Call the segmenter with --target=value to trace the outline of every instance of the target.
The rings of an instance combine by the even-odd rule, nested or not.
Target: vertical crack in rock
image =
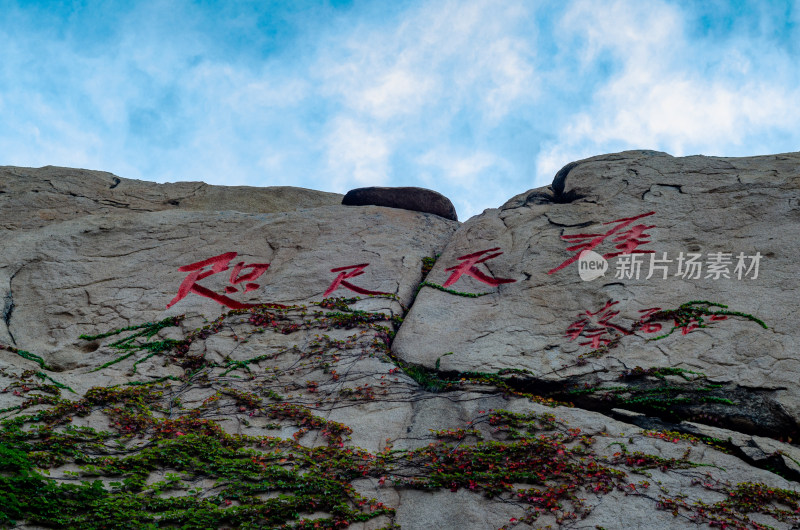
[[[10,291],[5,297],[4,302],[3,315],[3,319],[7,326],[11,325],[10,324],[11,315],[14,308],[13,295]]]
[[[11,317],[15,306],[13,299],[13,293],[11,283],[16,275],[16,273],[9,279],[9,290],[4,299],[2,317],[7,329],[8,334],[12,342],[16,347],[16,342],[10,328]]]

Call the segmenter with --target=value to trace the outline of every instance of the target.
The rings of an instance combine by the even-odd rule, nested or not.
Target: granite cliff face
[[[800,394],[800,333],[797,322],[800,209],[800,153],[745,158],[675,157],[653,151],[631,151],[577,161],[560,170],[550,187],[531,190],[462,223],[429,213],[377,206],[342,206],[342,196],[295,188],[223,188],[198,183],[158,184],[126,180],[107,173],[63,168],[0,168],[0,452],[0,525],[21,527],[130,528],[514,528],[677,528],[701,525],[733,528],[800,527]]]

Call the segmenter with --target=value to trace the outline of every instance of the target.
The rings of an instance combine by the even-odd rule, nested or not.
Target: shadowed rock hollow
[[[675,157],[652,151],[630,151],[572,162],[556,175],[552,186],[527,191],[461,224],[438,214],[382,206],[342,207],[342,196],[295,188],[228,188],[196,183],[156,184],[71,168],[0,168],[0,457],[0,527],[353,528],[681,528],[685,527],[790,528],[800,526],[800,477],[797,301],[800,219],[800,153],[743,158]]]

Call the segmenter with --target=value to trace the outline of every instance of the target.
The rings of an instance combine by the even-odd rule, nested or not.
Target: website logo
[[[597,253],[590,250],[585,250],[580,253],[578,261],[578,267],[580,278],[584,281],[591,281],[603,276],[609,267],[607,260]]]

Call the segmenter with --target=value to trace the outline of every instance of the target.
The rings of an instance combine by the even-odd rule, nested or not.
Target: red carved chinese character
[[[344,280],[361,275],[363,271],[370,264],[366,263],[357,265],[334,268],[329,271],[333,272],[337,272],[341,273],[337,276],[323,295],[323,297],[327,297],[341,286],[360,294],[369,295],[378,295],[391,294],[377,291],[372,291],[356,286]],[[341,272],[349,269],[354,269],[350,272]]]
[[[609,321],[620,313],[610,309],[619,302],[609,300],[601,310],[594,312],[586,311],[578,315],[580,319],[570,324],[565,335],[571,341],[581,336],[591,340],[587,342],[580,343],[581,346],[590,345],[593,349],[610,343],[612,339],[603,336],[613,337],[615,334],[608,330],[614,330],[619,332],[624,335],[629,335],[633,332]]]
[[[661,310],[661,309],[657,307],[655,308],[646,309],[638,311],[641,313],[644,313],[640,318],[639,322],[642,324],[640,328],[644,333],[654,333],[659,331],[662,329],[662,325],[658,323],[649,322],[649,320],[653,314]]]
[[[695,319],[691,319],[688,323],[680,328],[681,330],[682,335],[685,335],[694,330],[699,328],[699,322]]]
[[[576,321],[569,325],[565,334],[565,337],[568,337],[570,341],[572,341],[580,336],[583,332],[585,327],[590,322],[586,319]]]
[[[617,224],[614,228],[602,234],[584,234],[564,235],[560,237],[567,241],[578,242],[579,244],[568,247],[566,251],[576,251],[575,255],[568,259],[557,267],[547,273],[552,274],[564,268],[578,260],[582,252],[586,250],[593,250],[610,236],[625,228],[638,219],[654,214],[656,212],[648,212],[634,217],[624,218],[602,224]],[[637,246],[649,243],[649,235],[644,232],[656,226],[650,225],[637,224],[622,232],[612,240],[619,251],[605,254],[601,257],[607,259],[625,254],[646,253],[653,253],[653,250],[637,250]]]
[[[611,308],[619,302],[609,300],[603,308],[596,312],[585,311],[578,314],[579,319],[572,323],[567,329],[565,335],[571,342],[580,336],[591,340],[579,344],[583,346],[589,345],[594,349],[611,343],[617,335],[615,331],[625,335],[631,335],[638,329],[645,333],[655,333],[662,330],[662,324],[651,321],[652,317],[662,310],[658,307],[640,310],[642,314],[638,322],[629,330],[609,321],[620,313]],[[683,336],[701,327],[700,321],[696,318],[692,318],[682,321],[675,317],[673,330],[680,329]],[[724,315],[710,315],[710,321],[720,321],[729,318]]]
[[[598,330],[600,331],[590,332],[585,334],[584,337],[592,339],[588,342],[579,343],[583,346],[587,345],[591,345],[591,348],[595,349],[607,344],[611,343],[611,339],[602,338],[605,333],[606,335],[606,330]]]
[[[230,283],[234,285],[256,279],[266,272],[270,265],[271,264],[251,264],[245,265],[244,262],[239,262],[234,268],[230,276]],[[259,287],[259,284],[251,283],[246,283],[244,292],[248,292]],[[240,276],[240,273],[243,268],[252,268],[253,270],[249,273]],[[231,286],[227,286],[225,290],[228,293],[237,292],[237,289]]]
[[[684,326],[680,327],[682,335],[685,335],[695,330],[700,328],[700,324],[699,320],[693,318],[688,322]],[[716,321],[725,320],[729,317],[722,315],[711,315],[710,318],[711,321]],[[676,319],[675,323],[676,327],[680,322]]]
[[[494,278],[485,274],[475,267],[475,265],[485,262],[504,253],[499,252],[480,258],[484,254],[500,250],[496,247],[466,255],[456,258],[459,260],[465,260],[461,264],[444,269],[447,271],[454,271],[443,285],[445,288],[457,282],[460,277],[465,274],[491,286],[497,286],[501,284],[517,282],[513,279]]]
[[[165,307],[169,308],[184,298],[191,292],[211,299],[232,309],[242,309],[253,307],[258,304],[245,304],[234,300],[226,296],[216,293],[205,287],[198,284],[197,282],[214,274],[227,270],[231,260],[237,256],[237,252],[229,252],[211,258],[181,267],[177,270],[190,273],[179,286],[178,295]],[[266,272],[270,264],[246,264],[239,262],[234,267],[229,279],[231,284],[236,285],[243,282],[249,282],[256,279]],[[254,283],[246,283],[244,292],[248,292],[260,287]],[[239,291],[234,287],[228,285],[224,290],[228,294]],[[241,270],[249,267],[252,271],[240,276]],[[210,266],[212,270],[202,270]]]
[[[597,323],[606,327],[614,329],[626,335],[631,334],[631,332],[615,324],[607,322],[612,318],[619,314],[619,311],[611,311],[610,308],[618,303],[617,300],[613,302],[609,300],[602,309],[594,313],[586,311],[586,314],[591,317],[601,314],[601,316],[597,319]]]

